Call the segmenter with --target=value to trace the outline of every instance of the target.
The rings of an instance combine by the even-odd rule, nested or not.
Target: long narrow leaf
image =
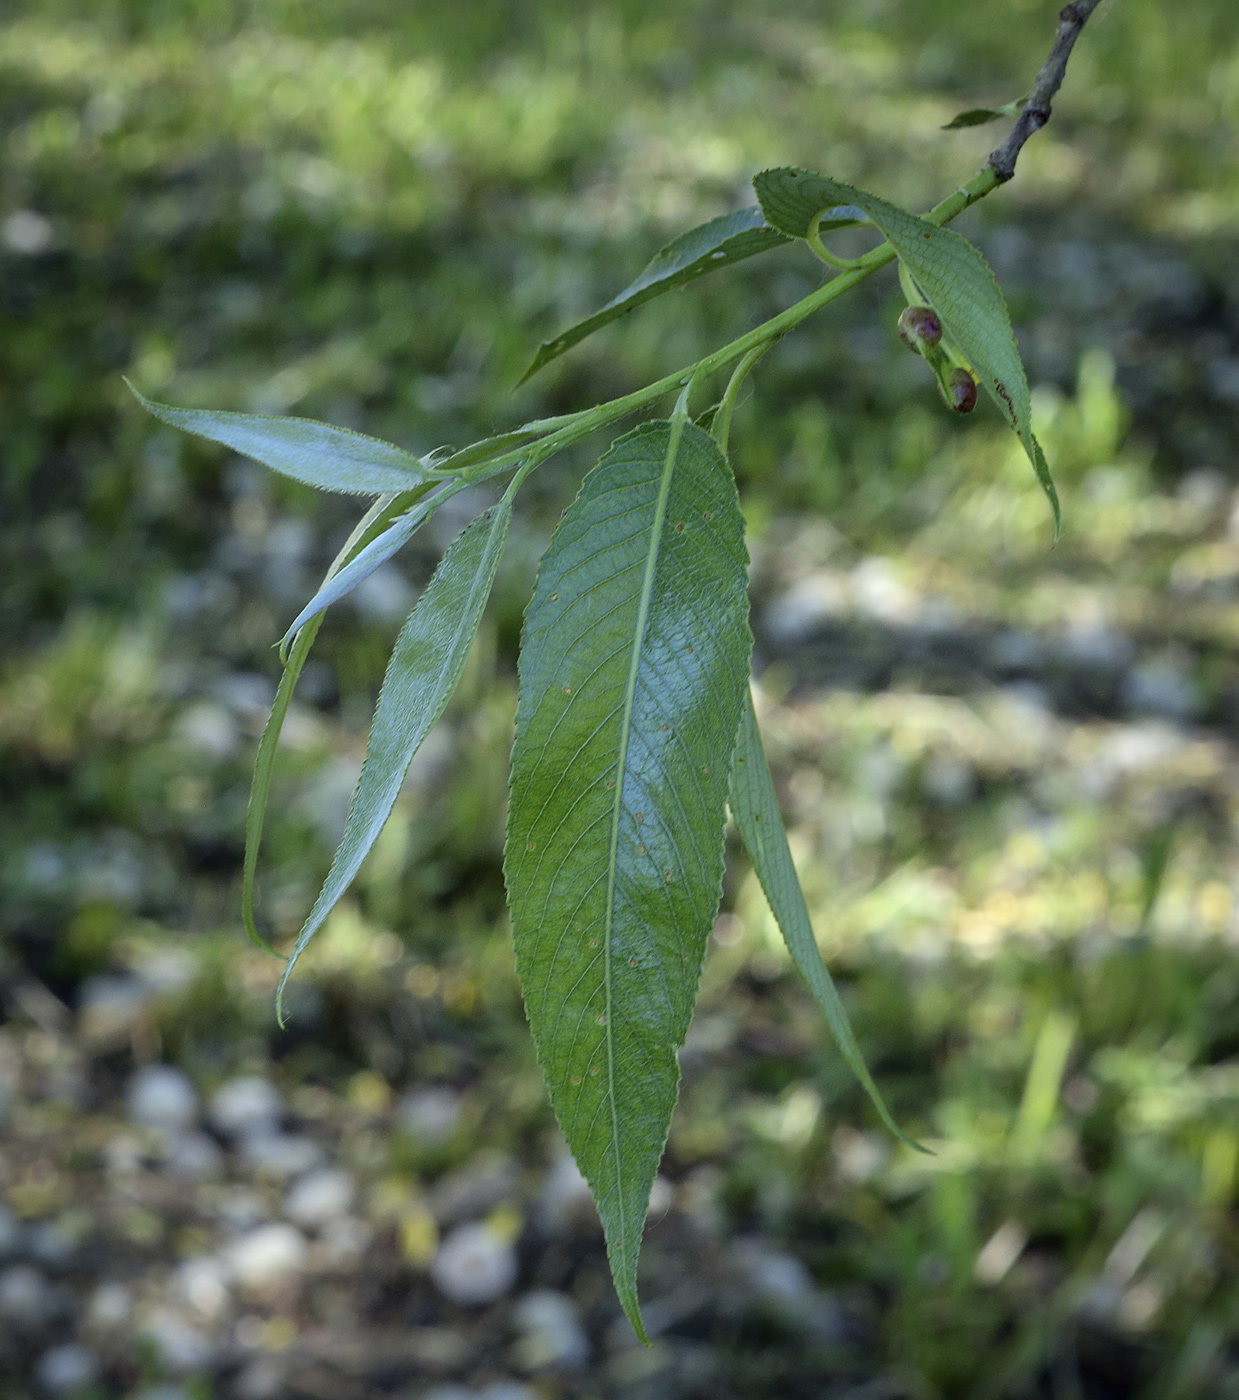
[[[326,579],[317,592],[296,617],[281,642],[281,651],[285,652],[293,640],[305,625],[355,588],[398,552],[412,536],[448,498],[463,488],[463,484],[443,487],[432,495],[421,497],[411,509],[399,516],[337,572]]]
[[[287,657],[271,711],[264,727],[254,764],[246,822],[246,841],[242,877],[242,916],[247,933],[255,944],[272,953],[276,951],[258,931],[254,910],[257,864],[279,740],[295,688],[322,621],[321,614],[301,631]]]
[[[277,993],[277,1014],[282,1015],[282,995],[298,958],[354,878],[391,812],[415,753],[440,716],[457,684],[489,595],[510,522],[512,508],[510,495],[470,523],[447,551],[397,639],[378,700],[365,757],[344,833],[326,880],[289,957]]]
[[[767,226],[759,208],[754,207],[723,215],[677,237],[657,253],[638,277],[601,309],[542,344],[519,382],[523,382],[596,330],[642,304],[706,274],[789,242],[786,236]]]
[[[868,1094],[885,1125],[905,1143],[918,1147],[894,1122],[867,1067],[832,978],[821,957],[791,855],[750,695],[743,705],[733,763],[730,799],[732,813],[768,902],[795,963],[819,1005],[844,1058]]]
[[[1052,508],[1056,540],[1061,529],[1061,507],[1048,465],[1032,430],[1029,389],[1004,298],[982,254],[962,236],[877,197],[813,172],[788,167],[761,172],[753,182],[767,222],[790,236],[804,237],[816,213],[844,200],[859,207],[898,252],[939,317],[945,330],[973,367],[981,383],[1019,437]]]
[[[295,687],[320,625],[320,619],[316,619],[301,632],[286,661],[271,712],[265,725],[256,757],[247,812],[242,888],[242,916],[248,934],[254,943],[270,952],[275,952],[258,931],[254,912],[257,863],[279,739]],[[416,493],[409,492],[398,495],[384,495],[374,502],[357,524],[327,571],[326,580],[330,580],[356,551],[385,528],[393,515],[402,512],[413,503]]]
[[[349,494],[375,495],[403,491],[435,477],[418,458],[391,444],[349,430],[306,419],[180,408],[149,400],[130,384],[131,391],[148,412],[170,425],[228,447],[284,475],[318,489]]]
[[[585,480],[544,553],[524,630],[505,866],[518,969],[540,1061],[558,1121],[599,1206],[618,1296],[636,1332],[643,1337],[636,1287],[637,1256],[651,1188],[678,1091],[677,1048],[683,1043],[720,894],[727,777],[750,656],[743,524],[731,471],[713,439],[682,417],[640,427],[617,441]]]

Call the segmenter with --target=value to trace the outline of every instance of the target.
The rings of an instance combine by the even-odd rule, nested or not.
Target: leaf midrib
[[[607,1055],[608,1095],[612,1129],[611,1136],[615,1165],[620,1249],[627,1252],[625,1212],[615,1075],[613,1006],[612,947],[619,837],[624,789],[623,777],[626,766],[636,687],[674,465],[686,417],[678,414],[672,419],[667,451],[651,525],[624,699],[615,772],[615,792],[611,816],[611,836],[608,860],[604,939],[604,1039]]]

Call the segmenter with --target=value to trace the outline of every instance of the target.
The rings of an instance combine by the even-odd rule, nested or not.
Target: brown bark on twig
[[[1019,153],[1029,137],[1046,124],[1051,116],[1051,102],[1061,86],[1071,51],[1085,24],[1101,0],[1074,0],[1062,9],[1059,16],[1059,27],[1050,53],[1039,71],[1032,93],[1003,144],[989,155],[988,163],[1002,183],[1012,178]]]

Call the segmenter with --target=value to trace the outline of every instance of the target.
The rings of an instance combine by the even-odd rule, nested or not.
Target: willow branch
[[[1074,0],[1062,9],[1059,16],[1059,27],[1050,53],[1039,71],[1032,93],[1004,143],[990,155],[988,162],[1000,184],[1013,178],[1017,158],[1027,140],[1050,120],[1051,102],[1062,84],[1070,54],[1084,25],[1101,0]]]

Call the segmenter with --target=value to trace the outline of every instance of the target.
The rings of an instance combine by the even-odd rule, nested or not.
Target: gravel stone
[[[174,1294],[198,1315],[207,1320],[214,1320],[225,1312],[230,1301],[229,1284],[230,1270],[225,1261],[215,1256],[206,1255],[184,1260],[174,1271],[172,1282]]]
[[[514,1249],[486,1225],[474,1223],[459,1226],[448,1235],[435,1255],[430,1268],[431,1278],[442,1293],[452,1301],[465,1306],[479,1306],[495,1301],[509,1291],[516,1279],[517,1263]]]
[[[597,1223],[597,1215],[588,1184],[572,1156],[566,1150],[555,1161],[547,1172],[538,1200],[537,1217],[543,1228],[552,1233],[564,1233],[579,1223]]]
[[[195,1132],[177,1138],[169,1145],[164,1155],[164,1166],[169,1175],[188,1181],[198,1181],[220,1176],[224,1167],[224,1157],[217,1143],[204,1133]]]
[[[209,1117],[212,1125],[227,1136],[237,1137],[262,1131],[270,1134],[278,1127],[283,1115],[283,1102],[278,1089],[268,1080],[259,1076],[245,1076],[228,1081],[217,1090],[210,1102]]]
[[[400,1100],[396,1109],[396,1124],[423,1148],[438,1146],[452,1136],[459,1124],[461,1109],[461,1096],[451,1089],[439,1087],[410,1090]]]
[[[239,1149],[242,1160],[248,1169],[258,1175],[279,1181],[307,1172],[319,1165],[323,1156],[322,1148],[308,1138],[280,1133],[256,1133],[243,1139]]]
[[[31,1265],[13,1265],[0,1274],[0,1317],[16,1329],[41,1326],[47,1323],[56,1311],[56,1298],[55,1291],[44,1275]]]
[[[307,1248],[305,1237],[293,1225],[279,1222],[258,1227],[236,1241],[228,1250],[228,1261],[235,1279],[244,1289],[260,1292],[275,1288],[296,1276],[304,1263]]]
[[[130,1120],[143,1126],[171,1131],[187,1130],[196,1122],[198,1114],[198,1096],[188,1076],[169,1065],[151,1065],[138,1070],[131,1078],[128,1089],[128,1104]]]
[[[70,1395],[83,1389],[95,1380],[99,1369],[98,1360],[94,1352],[80,1344],[70,1343],[54,1347],[44,1353],[35,1364],[34,1379],[41,1389],[55,1396]]]
[[[174,1375],[186,1375],[202,1369],[211,1360],[212,1348],[206,1336],[179,1312],[169,1308],[160,1308],[149,1314],[139,1332],[150,1344],[163,1368]]]
[[[537,1290],[518,1300],[513,1311],[514,1322],[522,1334],[513,1352],[518,1366],[527,1372],[560,1367],[583,1367],[590,1359],[590,1344],[582,1324],[579,1307],[570,1296],[550,1290]]]
[[[285,1214],[298,1225],[310,1228],[321,1227],[346,1215],[353,1203],[356,1191],[354,1180],[348,1172],[337,1168],[322,1168],[302,1177],[291,1186],[285,1196]]]

